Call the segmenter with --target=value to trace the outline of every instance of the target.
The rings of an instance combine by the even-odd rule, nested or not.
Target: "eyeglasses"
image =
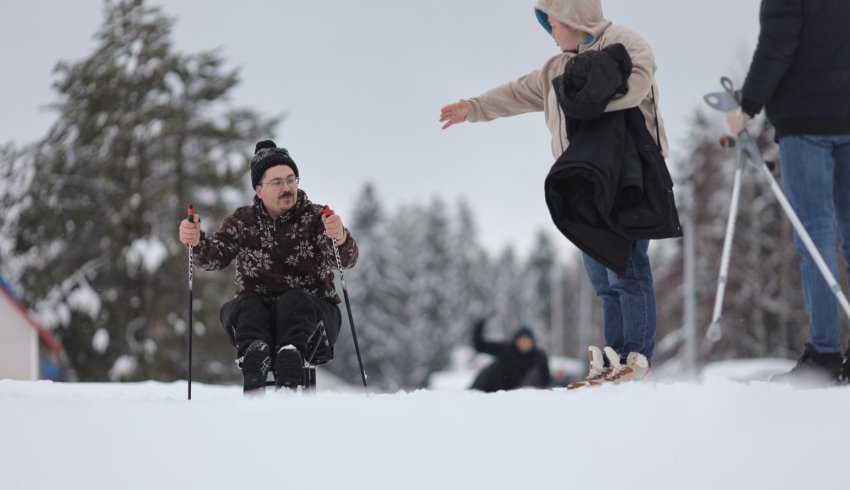
[[[300,182],[300,178],[296,177],[290,177],[284,180],[282,179],[275,179],[271,181],[264,183],[259,184],[265,186],[275,189],[281,188],[285,185],[289,187],[293,187]]]

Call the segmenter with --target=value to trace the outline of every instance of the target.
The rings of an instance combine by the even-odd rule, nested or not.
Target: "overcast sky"
[[[256,135],[259,140],[270,136],[289,149],[300,170],[303,188],[314,202],[330,203],[345,220],[365,182],[373,182],[386,207],[428,202],[437,195],[452,206],[464,198],[474,210],[481,242],[495,254],[511,244],[521,255],[528,252],[539,229],[552,233],[561,254],[573,249],[552,225],[544,200],[543,181],[553,160],[542,112],[487,123],[459,125],[443,131],[438,122],[439,109],[447,103],[475,95],[540,67],[558,48],[533,17],[534,0],[357,0],[295,1],[159,0],[151,2],[178,20],[173,35],[176,48],[185,53],[220,48],[228,67],[239,67],[242,81],[233,94],[233,103],[269,114],[287,114],[276,135]],[[702,94],[719,89],[719,76],[728,74],[739,83],[757,41],[759,0],[603,0],[606,18],[640,32],[654,48],[662,110],[674,154],[682,154],[688,116],[701,105]],[[55,99],[52,70],[58,60],[80,60],[94,51],[93,35],[102,21],[102,0],[0,0],[0,101],[0,142],[29,143],[44,136],[57,115],[43,108]]]

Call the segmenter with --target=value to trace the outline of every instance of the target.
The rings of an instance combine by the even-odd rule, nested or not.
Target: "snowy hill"
[[[798,389],[759,382],[741,383],[714,377],[700,383],[655,383],[629,384],[585,390],[522,391],[489,395],[466,392],[421,391],[388,395],[320,392],[314,395],[271,394],[263,398],[243,399],[240,388],[193,385],[193,401],[186,401],[186,383],[88,384],[0,381],[0,489],[324,489],[581,489],[604,488],[647,489],[757,489],[846,488],[844,445],[850,437],[847,409],[850,404],[850,388]]]

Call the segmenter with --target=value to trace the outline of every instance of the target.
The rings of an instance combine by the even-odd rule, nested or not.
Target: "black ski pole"
[[[192,288],[193,280],[193,245],[187,244],[188,256],[188,331],[189,335],[188,350],[188,400],[191,400],[192,374],[192,355],[193,347],[192,343],[193,337],[193,322],[192,318],[193,308]],[[188,204],[188,220],[194,224],[195,218],[193,204]]]
[[[352,337],[357,357],[364,389],[368,389],[367,387],[366,374],[364,369],[360,351],[351,309],[349,297],[344,278],[339,251],[336,239],[332,239],[333,247],[336,261],[340,275],[340,281],[342,286],[349,322],[351,329]],[[324,207],[324,216],[331,216],[334,212],[327,206]]]

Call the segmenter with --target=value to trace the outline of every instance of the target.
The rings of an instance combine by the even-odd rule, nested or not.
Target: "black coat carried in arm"
[[[839,135],[850,134],[850,0],[762,0],[760,15],[761,28],[757,47],[742,91],[743,95],[742,109],[753,117],[766,106],[767,117],[776,129],[776,137],[805,134],[820,135]]]
[[[648,131],[643,115],[637,107],[619,111],[603,112],[609,101],[626,89],[626,81],[631,72],[631,60],[623,44],[613,44],[599,51],[588,51],[578,55],[568,62],[563,75],[552,81],[560,107],[565,113],[570,144],[551,169],[545,181],[545,195],[552,219],[559,230],[582,251],[618,274],[623,274],[636,240],[678,237],[682,234],[672,190],[673,183],[656,138]]]

